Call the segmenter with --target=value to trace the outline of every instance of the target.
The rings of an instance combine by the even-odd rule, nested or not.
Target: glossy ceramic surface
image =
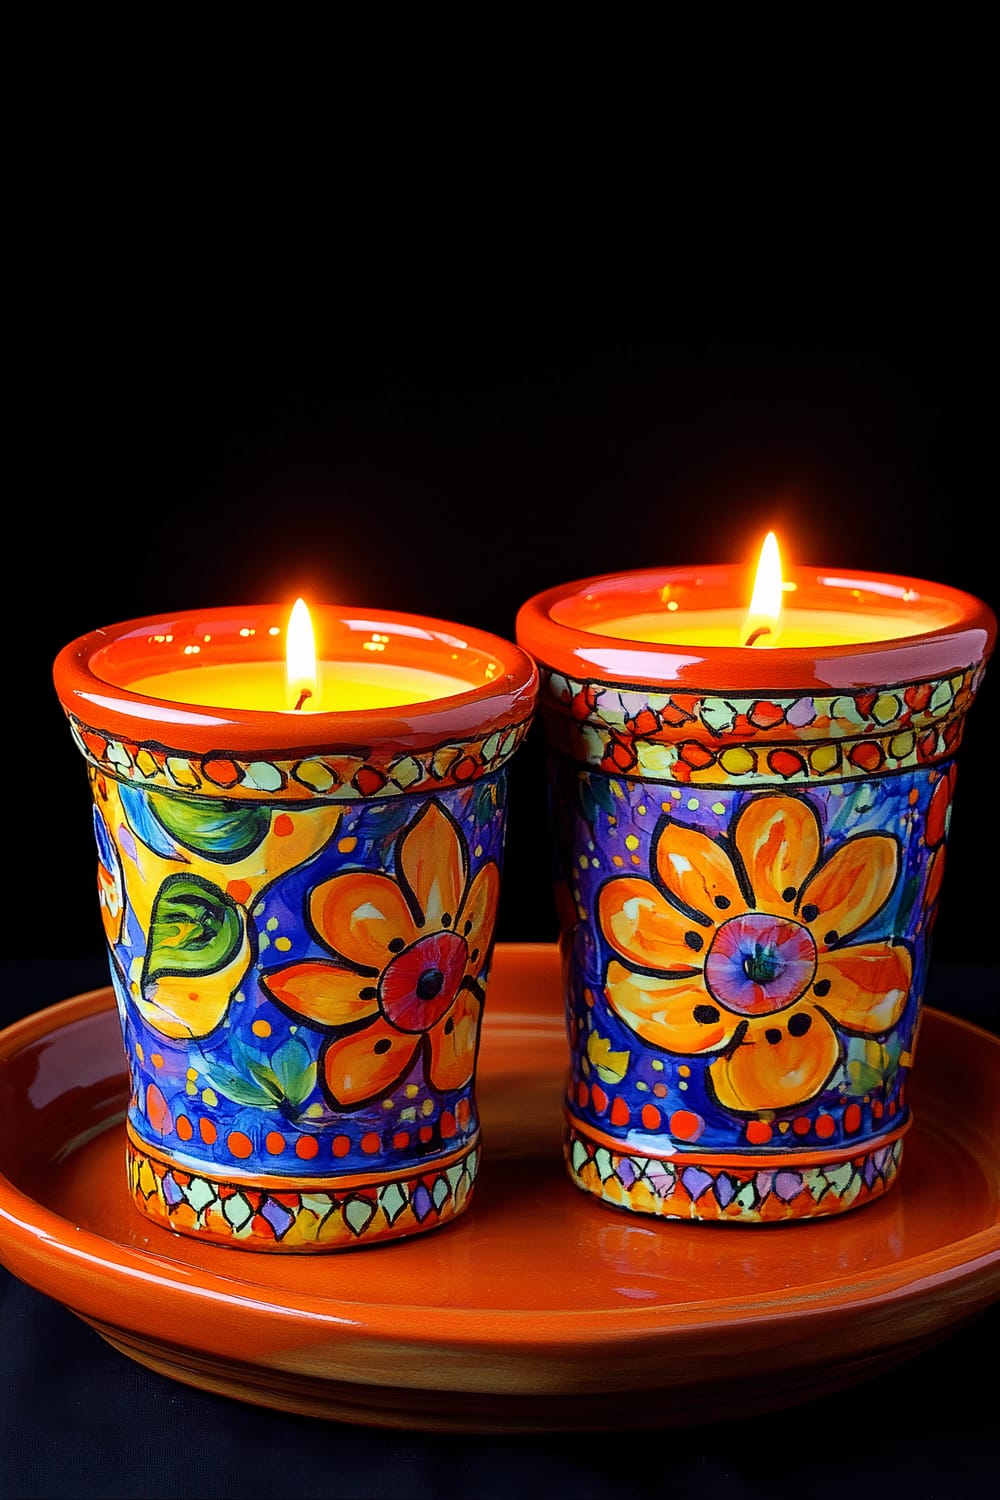
[[[961,670],[991,654],[998,629],[994,613],[982,600],[946,585],[884,572],[852,574],[845,570],[799,565],[783,569],[796,608],[835,612],[862,608],[866,615],[899,621],[899,637],[847,646],[748,648],[633,641],[601,630],[603,621],[661,610],[668,597],[683,610],[745,609],[753,589],[752,566],[719,564],[696,568],[662,568],[594,576],[554,586],[526,600],[517,614],[517,640],[541,662],[573,678],[602,678],[624,683],[725,690],[848,689],[941,676]]]
[[[341,1249],[423,1233],[466,1209],[481,1158],[474,1069],[501,882],[509,761],[527,733],[538,680],[534,663],[519,648],[492,635],[424,617],[320,606],[315,613],[325,651],[340,661],[399,672],[427,668],[468,688],[444,699],[354,711],[304,712],[199,706],[150,696],[174,671],[192,695],[199,675],[217,671],[225,700],[240,668],[283,667],[286,631],[280,611],[265,605],[252,610],[218,609],[132,622],[93,632],[63,649],[54,666],[55,684],[91,783],[100,908],[130,1073],[127,1174],[137,1210],[176,1231],[279,1255]]]
[[[261,1405],[367,1424],[448,1431],[594,1430],[681,1424],[781,1408],[870,1378],[923,1350],[1000,1299],[1000,1041],[932,1009],[924,1014],[906,1158],[895,1191],[853,1215],[774,1229],[658,1221],[612,1210],[577,1191],[563,1173],[561,1096],[566,1059],[558,953],[546,946],[513,945],[497,949],[479,1066],[484,1159],[475,1199],[463,1217],[431,1234],[346,1255],[274,1257],[232,1250],[174,1234],[134,1214],[123,1173],[126,1075],[111,991],[95,991],[29,1017],[0,1034],[0,1258],[14,1274],[73,1310],[123,1353],[175,1379]]]
[[[864,1209],[896,1183],[911,1118],[909,1092],[933,929],[938,910],[959,747],[994,642],[995,620],[982,602],[941,586],[881,573],[864,579],[792,569],[796,607],[816,617],[854,619],[859,636],[825,647],[684,646],[683,622],[670,640],[671,603],[690,621],[720,602],[729,607],[734,632],[750,590],[738,569],[723,567],[613,575],[561,586],[529,600],[518,613],[517,636],[541,666],[540,714],[548,749],[548,787],[571,1062],[565,1098],[572,1133],[566,1162],[575,1184],[605,1202],[647,1215],[770,1224]],[[654,640],[599,633],[606,619],[624,626],[652,609]]]
[[[205,760],[212,761],[270,752],[294,764],[300,751],[336,749],[349,755],[380,749],[382,758],[470,741],[530,718],[537,685],[534,664],[519,647],[491,633],[435,618],[360,606],[315,605],[312,609],[323,654],[347,661],[372,662],[370,647],[378,646],[377,662],[467,678],[469,691],[442,699],[385,709],[300,714],[181,705],[132,690],[130,683],[189,666],[193,649],[209,668],[261,658],[282,659],[288,606],[262,605],[211,608],[130,620],[88,632],[65,646],[53,664],[57,694],[71,721],[128,745],[148,740]],[[350,797],[350,777],[345,777],[338,795]]]

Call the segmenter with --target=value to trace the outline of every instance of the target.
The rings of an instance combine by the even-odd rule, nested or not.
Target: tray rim
[[[237,1301],[245,1311],[297,1321],[403,1345],[570,1350],[618,1344],[677,1343],[734,1329],[763,1328],[839,1316],[853,1307],[892,1306],[992,1277],[996,1284],[980,1305],[1000,1298],[1000,1216],[985,1228],[846,1282],[828,1279],[744,1297],[599,1309],[470,1308],[344,1299],[331,1294],[261,1286],[251,1272],[266,1270],[273,1257],[218,1246],[219,1272],[184,1265],[182,1236],[177,1236],[177,1258],[111,1239],[91,1228],[78,1226],[17,1187],[0,1170],[0,1261],[14,1274],[86,1318],[99,1316],[88,1309],[87,1284],[167,1282],[172,1294],[186,1298]],[[6,1056],[71,1025],[115,1009],[112,987],[102,985],[33,1012],[0,1031],[0,1068]],[[1000,1038],[963,1018],[927,1006],[923,1020],[961,1030],[993,1054],[1000,1070]],[[716,1246],[732,1234],[794,1234],[807,1225],[745,1226],[703,1224],[696,1231],[711,1235]],[[498,959],[506,953],[555,964],[558,950],[543,944],[498,944]],[[407,1241],[338,1253],[390,1256],[405,1253]],[[484,1025],[495,1028],[513,1020],[523,1025],[519,1011],[487,1010]],[[535,1029],[562,1029],[560,1016],[527,1018]],[[631,1223],[634,1217],[597,1203],[593,1211]],[[309,1257],[319,1265],[337,1255]],[[1000,1180],[1000,1149],[995,1167]]]

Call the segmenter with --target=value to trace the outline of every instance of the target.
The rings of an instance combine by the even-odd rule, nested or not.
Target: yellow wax
[[[581,627],[593,633],[637,641],[683,646],[742,646],[746,615],[744,611],[730,609],[657,611],[609,619],[596,619]],[[848,611],[816,611],[789,608],[782,611],[779,627],[770,636],[762,637],[753,649],[766,649],[767,645],[785,647],[818,647],[857,644],[887,640],[930,628],[928,622],[916,617],[910,622],[901,614],[897,616]]]
[[[317,690],[299,712],[378,709],[451,697],[470,690],[473,685],[466,679],[403,665],[359,662],[322,661],[317,664],[318,681]],[[293,712],[294,706],[288,703],[285,663],[279,661],[194,666],[140,678],[127,684],[133,691],[174,702],[209,707]]]

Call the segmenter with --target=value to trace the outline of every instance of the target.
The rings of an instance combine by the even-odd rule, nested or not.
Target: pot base
[[[847,1156],[839,1153],[792,1162],[760,1156],[737,1163],[730,1157],[725,1164],[689,1153],[668,1159],[619,1150],[598,1141],[570,1121],[564,1136],[564,1159],[573,1184],[611,1206],[662,1218],[746,1225],[769,1224],[831,1216],[867,1204],[882,1196],[895,1182],[902,1161],[902,1133]]]
[[[364,1179],[358,1176],[312,1180],[275,1178],[266,1183],[232,1180],[184,1169],[138,1142],[130,1130],[126,1146],[129,1190],[139,1212],[169,1230],[231,1247],[267,1252],[300,1253],[341,1250],[409,1237],[444,1225],[458,1216],[469,1202],[481,1155],[477,1139],[453,1154],[427,1162],[426,1168],[395,1175],[383,1173]]]

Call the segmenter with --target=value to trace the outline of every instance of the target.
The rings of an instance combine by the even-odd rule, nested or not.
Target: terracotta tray
[[[922,1352],[1000,1299],[1000,1040],[932,1009],[925,1015],[911,1096],[915,1114],[899,1182],[883,1200],[833,1219],[766,1228],[650,1221],[607,1207],[571,1186],[561,1163],[560,1087],[564,1053],[557,953],[545,945],[509,945],[498,949],[479,1064],[485,1160],[472,1206],[458,1222],[409,1241],[326,1255],[276,1257],[206,1245],[158,1229],[135,1214],[126,1196],[121,1125],[126,1081],[112,993],[98,989],[42,1011],[0,1032],[0,1261],[26,1282],[64,1304],[130,1358],[178,1381],[261,1405],[370,1425],[442,1431],[560,1431],[671,1426],[777,1409],[855,1384]]]

